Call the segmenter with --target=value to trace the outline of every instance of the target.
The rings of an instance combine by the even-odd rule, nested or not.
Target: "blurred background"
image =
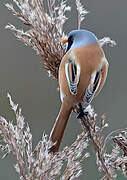
[[[22,107],[24,118],[30,125],[33,136],[34,147],[41,138],[43,132],[49,135],[49,134],[59,110],[61,104],[58,91],[57,90],[58,85],[56,81],[48,77],[47,72],[43,69],[40,57],[36,55],[35,51],[18,41],[10,31],[4,29],[5,25],[9,22],[22,29],[26,27],[16,18],[11,14],[3,4],[11,1],[7,0],[0,0],[0,115],[4,116],[9,120],[15,120],[14,115],[10,107],[6,96],[8,91],[12,95],[12,99]],[[127,114],[126,116],[127,108],[127,56],[127,19],[127,0],[122,0],[118,1],[114,0],[82,0],[82,3],[86,5],[87,10],[90,11],[85,20],[82,24],[82,28],[85,28],[95,33],[99,39],[107,35],[117,42],[117,46],[113,48],[106,46],[104,48],[105,53],[110,65],[109,68],[108,78],[102,91],[92,103],[99,117],[102,113],[106,113],[107,120],[109,127],[105,133],[105,135],[111,131],[120,128],[127,127]],[[12,166],[15,161],[10,154],[5,160],[0,159],[0,179],[5,180],[13,179],[14,180],[18,180],[19,178]],[[80,125],[74,114],[73,114],[68,124],[61,147],[61,148],[72,143],[76,137],[81,131]],[[95,162],[94,151],[90,148],[91,157],[84,162],[83,174],[80,178],[81,180],[85,179],[90,180],[98,180],[99,176]],[[74,4],[74,0],[68,0],[68,4],[72,4],[72,9],[69,19],[65,25],[65,32],[67,33],[77,27],[77,18],[76,9]],[[124,179],[124,176],[118,176],[118,179]],[[0,153],[0,158],[3,156]]]

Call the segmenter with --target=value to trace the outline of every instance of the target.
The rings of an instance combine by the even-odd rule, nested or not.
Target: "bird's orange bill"
[[[69,41],[66,39],[62,39],[61,42],[63,43],[67,43]]]

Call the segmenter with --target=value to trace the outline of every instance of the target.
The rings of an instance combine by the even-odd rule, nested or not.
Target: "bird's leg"
[[[84,114],[83,109],[81,103],[79,103],[79,107],[78,111],[77,115],[78,113],[77,118],[78,119],[80,119],[84,117]]]
[[[83,108],[81,103],[79,103],[79,111],[77,117],[78,119],[82,119],[84,122],[85,126],[89,131],[90,127],[88,120],[87,122],[88,111],[86,111],[86,108]]]
[[[82,105],[80,102],[78,105],[79,106],[78,110],[79,108],[77,117],[78,119],[84,117],[86,119],[88,114],[88,110],[87,112],[86,107],[89,105],[87,104],[83,105],[85,104]]]

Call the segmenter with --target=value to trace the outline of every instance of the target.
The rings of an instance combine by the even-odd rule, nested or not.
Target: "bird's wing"
[[[69,58],[66,62],[65,65],[65,72],[68,84],[70,91],[73,95],[77,94],[77,86],[79,81],[80,73],[80,69],[79,65],[74,62],[74,61]]]
[[[101,74],[102,70],[98,70],[98,71],[93,73],[91,79],[91,81],[87,89],[86,90],[83,101],[86,105],[86,106],[92,102],[90,101],[92,101],[99,86],[101,82],[102,76]]]

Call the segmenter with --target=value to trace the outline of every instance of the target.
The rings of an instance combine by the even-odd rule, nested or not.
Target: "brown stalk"
[[[96,141],[93,135],[91,129],[92,131],[92,127],[90,123],[90,119],[89,115],[86,117],[83,116],[84,112],[83,111],[82,106],[83,105],[79,104],[79,109],[76,109],[77,112],[83,115],[80,117],[80,119],[81,125],[83,130],[86,132],[86,131],[88,132],[88,136],[92,142],[93,145],[95,150],[97,153],[99,159],[102,165],[103,171],[104,172],[106,177],[107,177],[107,180],[111,180],[112,179],[110,174],[105,164],[105,161],[103,156],[103,152],[101,148],[100,148],[98,144],[100,143],[99,140],[96,139]]]

